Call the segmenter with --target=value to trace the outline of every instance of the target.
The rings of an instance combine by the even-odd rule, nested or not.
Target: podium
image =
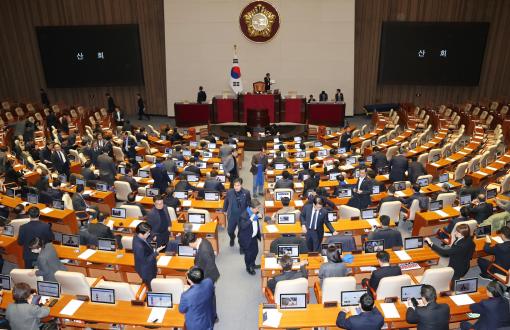
[[[254,127],[262,127],[262,128],[266,127],[270,125],[270,120],[269,118],[267,109],[248,109],[247,114],[247,126],[251,128]]]
[[[314,125],[323,125],[331,127],[336,127],[344,125],[345,110],[345,103],[327,102],[313,102],[307,104],[307,113],[308,123]]]
[[[239,96],[239,122],[247,123],[248,109],[267,109],[268,116],[271,123],[278,122],[280,121],[280,115],[279,111],[280,107],[280,94],[243,94]]]

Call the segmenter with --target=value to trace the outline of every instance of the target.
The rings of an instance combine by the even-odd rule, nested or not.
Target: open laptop
[[[174,193],[174,197],[178,199],[188,199],[188,195],[186,191],[175,191]]]
[[[122,208],[112,208],[111,215],[112,217],[116,218],[125,219],[126,217],[126,209]]]
[[[425,187],[429,185],[430,183],[429,178],[421,178],[417,180],[417,184],[421,187]]]
[[[157,188],[147,188],[146,191],[146,196],[149,197],[153,197],[159,195],[159,189]]]
[[[378,185],[374,185],[372,189],[372,194],[379,194],[380,192],[380,186]]]
[[[79,235],[62,234],[62,245],[72,247],[79,247],[80,239]]]
[[[112,239],[98,238],[98,250],[110,252],[115,252],[116,250],[116,240],[114,239]]]
[[[98,191],[107,192],[108,190],[108,185],[105,183],[96,183],[95,189]]]
[[[365,220],[368,219],[372,219],[376,218],[376,209],[372,208],[368,208],[370,209],[363,209],[361,212],[361,218]]]
[[[188,174],[187,177],[187,181],[190,182],[198,182],[200,179],[198,175],[194,174]]]
[[[115,303],[115,291],[114,289],[102,288],[90,288],[90,296],[91,302],[96,303],[116,304]]]
[[[149,170],[139,169],[138,172],[138,176],[142,178],[149,178],[150,176],[150,172]]]
[[[329,246],[335,246],[336,249],[339,255],[343,254],[342,253],[342,243],[321,243],[321,255],[326,256]]]
[[[281,244],[277,246],[277,251],[278,259],[279,259],[285,255],[292,257],[293,261],[297,261],[295,260],[299,258],[299,245],[297,244]]]
[[[274,164],[275,170],[285,170],[287,167],[285,163],[276,163]]]
[[[200,169],[204,169],[207,168],[207,163],[205,162],[196,162],[196,166]]]
[[[117,172],[122,175],[125,175],[126,174],[126,170],[125,166],[118,166],[117,168]]]
[[[286,293],[284,294],[280,294],[280,304],[279,308],[288,310],[291,309],[306,309],[307,307],[307,302],[306,293]]]
[[[188,222],[194,224],[205,224],[206,216],[205,214],[201,213],[188,213]]]
[[[209,201],[219,201],[220,199],[220,193],[215,191],[210,191],[212,192],[204,192],[204,200]]]
[[[364,246],[364,252],[367,253],[374,253],[385,250],[384,249],[384,239],[380,239],[382,240],[369,240],[365,241]]]
[[[454,290],[456,295],[461,294],[465,294],[477,292],[478,288],[478,278],[470,278],[466,279],[456,280],[454,286]]]
[[[278,191],[280,192],[275,192],[275,200],[277,201],[281,201],[282,198],[286,197],[290,199],[291,199],[292,195],[291,191]]]
[[[180,244],[179,243],[177,252],[178,256],[183,257],[194,257],[195,255],[195,251],[192,247]]]
[[[11,280],[9,275],[2,275],[4,274],[0,275],[0,285],[2,290],[11,290]]]
[[[497,188],[492,188],[494,189],[487,189],[486,192],[486,199],[491,199],[496,197],[497,195]]]
[[[172,295],[171,293],[162,293],[148,292],[147,295],[147,307],[166,308],[173,308],[173,304]]]
[[[408,250],[415,249],[423,248],[424,241],[423,237],[419,236],[414,236],[416,237],[409,237],[404,239],[404,250]]]
[[[350,197],[352,196],[352,192],[351,188],[343,188],[339,190],[339,192],[338,197],[345,198]]]
[[[445,183],[449,181],[449,175],[448,173],[444,173],[439,175],[439,183]]]
[[[294,213],[281,213],[277,215],[277,223],[280,224],[295,224],[296,222],[296,214]]]
[[[36,194],[27,194],[27,202],[31,204],[38,204],[38,195]]]
[[[460,195],[459,201],[460,199],[460,204],[461,206],[468,205],[471,203],[471,196],[470,194],[466,194],[464,195]]]
[[[224,175],[218,175],[216,176],[216,180],[217,180],[222,183],[225,183],[226,181],[226,176]]]
[[[401,291],[400,300],[402,301],[406,301],[410,299],[415,298],[419,303],[419,304],[423,305],[423,303],[421,299],[421,291],[422,285],[411,285],[407,286],[403,286],[401,287]]]
[[[60,284],[56,282],[44,281],[37,281],[37,293],[41,296],[45,296],[49,297],[58,298],[60,297]]]
[[[52,206],[54,209],[63,210],[64,210],[65,206],[63,201],[59,199],[54,199],[52,202]]]
[[[436,201],[431,201],[429,204],[429,211],[433,211],[440,210],[443,208],[443,201],[441,200],[434,200]]]
[[[486,225],[484,226],[480,226],[475,229],[475,234],[477,238],[482,238],[486,236],[487,235],[491,235],[491,225]]]
[[[335,211],[328,211],[328,221],[331,222],[336,222],[338,219],[338,213]]]
[[[359,305],[361,296],[368,292],[365,290],[354,290],[352,291],[342,291],[341,293],[341,297],[340,301],[342,307],[351,307],[351,306],[355,307]]]
[[[11,225],[5,225],[3,230],[2,235],[12,237],[14,236],[14,227]]]
[[[402,181],[398,182],[396,182],[393,184],[395,189],[395,191],[401,191],[406,189],[406,182]]]
[[[319,157],[327,157],[328,153],[328,150],[318,150],[317,155]]]

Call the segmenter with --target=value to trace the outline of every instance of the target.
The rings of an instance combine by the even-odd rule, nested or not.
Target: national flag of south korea
[[[236,46],[234,46],[234,55],[232,63],[232,67],[230,73],[230,85],[233,91],[237,94],[241,93],[243,91],[243,87],[242,83],[240,65],[239,67],[239,62],[237,54]]]

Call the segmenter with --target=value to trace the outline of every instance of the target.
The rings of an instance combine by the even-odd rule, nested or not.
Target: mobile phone
[[[41,296],[39,295],[34,295],[32,299],[31,304],[36,305],[38,305],[41,299]]]

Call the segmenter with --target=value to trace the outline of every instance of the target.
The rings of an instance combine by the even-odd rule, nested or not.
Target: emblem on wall
[[[255,42],[266,42],[272,39],[276,34],[280,25],[279,15],[275,8],[270,4],[264,1],[254,1],[246,6],[241,13],[239,20],[241,30],[247,38]]]

